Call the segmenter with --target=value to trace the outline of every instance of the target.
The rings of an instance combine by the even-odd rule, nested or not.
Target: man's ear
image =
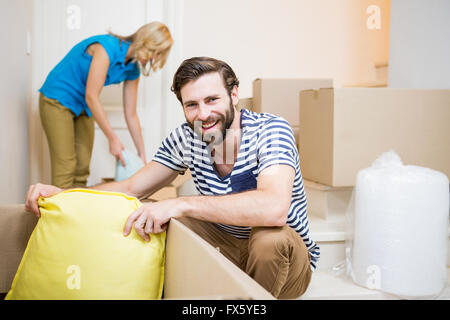
[[[236,86],[234,86],[231,92],[232,105],[236,107],[239,101],[239,96],[238,87]]]

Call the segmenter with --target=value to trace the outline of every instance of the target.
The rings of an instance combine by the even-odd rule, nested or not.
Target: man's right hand
[[[46,185],[38,183],[38,184],[30,186],[26,196],[25,209],[30,212],[35,214],[39,219],[40,213],[38,206],[38,200],[40,196],[49,197],[64,190],[52,185]]]

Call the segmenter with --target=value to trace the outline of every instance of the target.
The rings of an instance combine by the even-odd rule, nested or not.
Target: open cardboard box
[[[157,191],[148,197],[148,200],[153,201],[160,201],[168,199],[175,198],[181,195],[183,186],[190,180],[192,180],[192,176],[189,169],[183,174],[179,174],[171,183]],[[110,178],[102,178],[102,183],[106,183],[115,181],[114,178],[108,177]]]
[[[165,273],[163,299],[242,299],[273,300],[273,296],[250,277],[226,258],[216,249],[180,222],[172,218],[167,232]],[[23,203],[16,205],[0,205],[0,291],[2,299],[9,290],[13,279],[20,262],[30,236],[37,222],[37,218],[32,214],[25,211]]]

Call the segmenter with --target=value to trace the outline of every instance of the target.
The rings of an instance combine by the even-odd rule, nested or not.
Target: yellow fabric
[[[38,202],[40,207],[41,217],[29,240],[28,244],[6,299],[160,299],[162,294],[164,272],[166,232],[151,236],[150,242],[146,242],[133,230],[127,237],[123,237],[123,229],[129,215],[142,205],[136,198],[119,193],[80,189],[71,189],[48,198],[40,198]]]

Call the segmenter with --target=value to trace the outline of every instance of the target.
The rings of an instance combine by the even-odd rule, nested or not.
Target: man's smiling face
[[[189,82],[182,87],[180,91],[183,103],[183,107],[187,123],[203,140],[208,143],[213,142],[214,144],[219,143],[225,139],[226,130],[229,129],[234,119],[234,106],[237,102],[237,88],[234,88],[230,96],[225,87],[221,75],[217,72],[205,74],[195,80]]]

